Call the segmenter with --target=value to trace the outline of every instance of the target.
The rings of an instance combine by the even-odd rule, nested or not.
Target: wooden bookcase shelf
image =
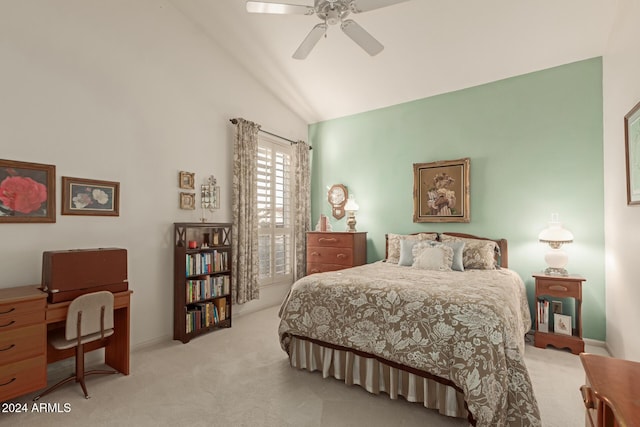
[[[232,327],[232,311],[231,290],[232,282],[231,259],[231,242],[232,236],[230,223],[174,223],[174,339],[186,343],[193,337],[221,328]]]

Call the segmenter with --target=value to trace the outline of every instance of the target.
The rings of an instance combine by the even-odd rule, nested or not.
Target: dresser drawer
[[[324,272],[335,271],[345,269],[345,265],[329,264],[307,263],[307,274],[321,273]]]
[[[44,388],[46,385],[46,357],[44,355],[20,361],[2,366],[0,366],[0,402],[34,391]]]
[[[307,247],[307,263],[319,263],[336,264],[342,266],[353,266],[353,251],[349,248],[316,247]]]
[[[4,365],[13,362],[44,354],[46,350],[46,327],[44,323],[28,326],[21,328],[16,328],[3,332],[0,336],[0,365]]]
[[[579,286],[578,282],[572,281],[550,280],[538,278],[536,281],[536,295],[548,295],[558,297],[568,297],[581,299],[581,286]]]
[[[350,248],[353,247],[353,234],[341,233],[323,233],[317,234],[309,233],[307,237],[307,246],[326,247],[346,247]]]

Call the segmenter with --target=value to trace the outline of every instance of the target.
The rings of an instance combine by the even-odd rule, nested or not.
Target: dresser
[[[580,357],[586,376],[586,384],[580,388],[586,409],[585,426],[590,427],[621,426],[638,426],[640,418],[640,402],[637,397],[640,393],[640,363],[592,354],[582,353]]]
[[[307,274],[339,270],[365,264],[367,259],[366,248],[366,232],[307,232]]]
[[[45,321],[46,295],[35,286],[23,286],[14,288],[0,289],[0,402],[46,387],[47,381],[47,353],[46,349],[47,341],[47,329]]]

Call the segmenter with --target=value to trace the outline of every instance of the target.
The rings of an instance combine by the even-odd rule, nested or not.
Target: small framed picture
[[[195,210],[195,193],[192,193],[180,192],[180,209],[191,210]]]
[[[572,335],[572,317],[568,315],[556,314],[554,316],[554,332],[558,334]]]
[[[184,189],[195,189],[195,173],[186,172],[184,171],[180,171],[179,174],[179,188]]]
[[[119,192],[120,186],[119,182],[106,181],[89,179],[68,177],[62,176],[62,204],[61,215],[68,215],[112,216],[119,216]]]
[[[56,223],[55,200],[55,165],[50,165],[0,159],[0,223]]]

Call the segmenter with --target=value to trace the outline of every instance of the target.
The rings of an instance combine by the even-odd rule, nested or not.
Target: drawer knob
[[[14,311],[15,311],[15,307],[13,307],[7,311],[0,312],[0,315],[2,315],[10,313]]]
[[[1,352],[2,350],[2,352],[10,350],[15,347],[15,344],[12,344],[6,347],[7,348],[0,349]]]
[[[11,320],[9,323],[2,325],[0,325],[0,327],[7,327],[15,323],[15,320]]]
[[[339,259],[343,259],[346,258],[346,255],[342,253],[340,253],[335,256]]]
[[[2,384],[0,384],[0,386],[5,386],[10,384],[16,380],[16,377],[13,378],[7,382]]]
[[[335,238],[324,238],[322,237],[318,239],[318,242],[328,242],[332,243],[337,242],[337,239]]]
[[[549,289],[554,291],[567,292],[568,290],[568,288],[564,286],[558,285],[552,285],[548,287],[550,288]]]
[[[313,252],[309,255],[314,256],[319,256],[321,255],[317,252]]]

